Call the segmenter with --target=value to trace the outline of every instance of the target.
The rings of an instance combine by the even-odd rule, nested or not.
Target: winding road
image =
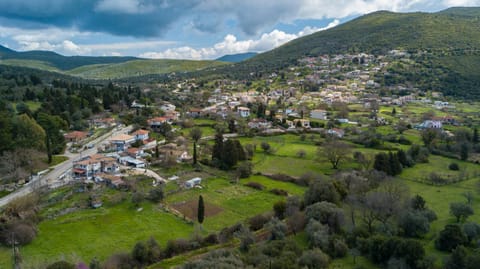
[[[72,153],[66,152],[65,157],[66,155],[69,159],[53,167],[50,167],[51,171],[46,174],[42,176],[36,177],[26,184],[20,188],[6,196],[0,198],[0,207],[3,207],[13,200],[20,197],[27,195],[31,193],[35,190],[43,186],[61,186],[63,181],[64,176],[72,167],[74,161],[83,156],[91,155],[96,153],[97,151],[96,147],[84,150],[78,153]],[[127,133],[132,130],[132,126],[127,126],[119,130],[114,129],[107,133],[89,142],[89,144],[99,145],[104,142],[111,137],[123,133]]]

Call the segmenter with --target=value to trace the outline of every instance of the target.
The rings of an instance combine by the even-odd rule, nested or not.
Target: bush
[[[105,263],[103,267],[105,269],[128,269],[135,268],[135,262],[131,256],[127,253],[120,253],[110,256],[109,258]]]
[[[228,227],[226,227],[221,230],[218,236],[219,242],[222,243],[228,242],[228,241],[232,239],[235,233],[241,230],[242,226],[242,224],[238,223]]]
[[[330,258],[327,255],[317,248],[312,250],[308,250],[304,252],[303,253],[299,260],[299,265],[306,268],[317,268],[321,269],[324,268],[328,268]]]
[[[266,153],[271,153],[272,150],[270,144],[266,142],[261,142],[261,146],[262,150]]]
[[[288,192],[282,189],[278,189],[274,188],[276,189],[271,189],[270,192],[276,195],[281,196],[288,196]]]
[[[265,188],[266,187],[261,184],[257,182],[249,182],[245,184],[245,186],[253,188],[259,190],[264,190]]]
[[[165,196],[164,191],[163,184],[159,186],[150,190],[148,195],[148,199],[156,203],[157,203],[163,200]]]
[[[296,155],[298,158],[302,158],[302,159],[306,157],[306,153],[307,154],[305,150],[301,149],[297,151]]]
[[[249,219],[248,222],[250,230],[255,231],[260,230],[271,218],[271,216],[266,214],[259,214]]]
[[[238,165],[237,170],[237,174],[239,177],[240,178],[248,178],[252,173],[253,168],[253,164],[251,162],[245,161],[247,162],[242,162],[242,163]]]
[[[58,261],[56,262],[55,262],[46,267],[46,269],[75,269],[75,265],[65,261]]]
[[[439,234],[437,239],[435,241],[435,247],[440,250],[445,251],[450,251],[456,248],[457,246],[467,244],[467,239],[460,226],[453,224],[447,224],[444,228]]]
[[[14,237],[17,245],[26,245],[30,243],[36,236],[36,228],[33,224],[21,222],[14,222],[9,224],[7,229],[2,232],[2,240],[5,244],[10,245],[12,244],[12,233]]]
[[[331,248],[330,253],[332,257],[337,258],[341,258],[346,256],[348,251],[348,246],[343,239],[333,239],[331,243]]]
[[[169,240],[167,243],[166,250],[165,248],[165,253],[167,257],[170,257],[183,253],[192,249],[191,244],[188,240],[184,239],[176,239],[174,240]]]
[[[218,237],[216,233],[212,233],[203,238],[202,243],[202,245],[206,245],[205,246],[209,245],[213,245],[219,243],[219,241]]]
[[[453,171],[458,171],[460,169],[458,164],[456,163],[450,163],[448,168]]]
[[[281,200],[277,202],[273,205],[274,215],[275,217],[281,220],[285,218],[286,204],[287,203],[283,200]]]

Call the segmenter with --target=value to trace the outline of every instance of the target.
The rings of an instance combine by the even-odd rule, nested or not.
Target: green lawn
[[[20,249],[25,262],[32,265],[48,261],[72,257],[88,262],[95,256],[102,260],[116,252],[123,251],[129,251],[137,241],[147,239],[152,235],[164,246],[167,240],[173,238],[187,237],[193,232],[193,226],[174,216],[158,209],[150,203],[142,203],[143,211],[138,211],[132,207],[130,203],[125,202],[111,208],[105,207],[97,209],[87,209],[65,215],[54,219],[42,221],[38,228],[38,236],[32,243]],[[0,268],[7,268],[9,260],[0,259]],[[0,251],[0,257],[6,256],[5,251]]]
[[[290,183],[280,182],[261,176],[254,176],[247,179],[243,179],[237,184],[231,183],[226,179],[222,179],[214,178],[203,180],[202,185],[203,189],[190,189],[167,197],[167,203],[170,204],[198,199],[199,194],[203,196],[205,202],[221,207],[224,210],[215,216],[207,217],[204,222],[203,226],[206,232],[217,231],[227,226],[234,224],[247,218],[263,212],[271,210],[274,203],[279,200],[284,199],[284,197],[274,195],[268,191],[274,188],[278,188],[286,190],[292,194],[302,195],[305,189],[294,184]],[[267,188],[262,191],[257,190],[243,185],[251,181],[260,183]]]
[[[126,201],[115,205],[109,202],[114,196],[123,193],[108,189],[101,194],[105,205],[98,209],[83,209],[55,218],[49,217],[67,208],[84,205],[89,193],[75,193],[67,199],[71,193],[71,188],[62,188],[45,197],[45,200],[52,201],[64,198],[64,202],[58,202],[40,212],[45,220],[38,225],[38,236],[32,243],[20,249],[26,265],[43,264],[64,258],[68,260],[89,262],[94,256],[103,260],[115,252],[130,251],[136,242],[154,236],[163,247],[169,239],[188,238],[194,230],[194,226],[181,218],[165,212],[149,202],[141,203],[142,211],[137,211],[130,202]],[[203,225],[203,233],[217,232],[226,226],[237,223],[257,214],[271,210],[273,204],[277,201],[286,198],[269,193],[272,188],[285,189],[289,194],[303,195],[305,188],[291,183],[277,181],[261,176],[252,176],[235,184],[226,179],[214,178],[204,180],[202,189],[190,189],[168,196],[165,202],[171,204],[178,202],[198,199],[198,195],[202,194],[206,203],[214,204],[224,209],[219,214],[205,218]],[[0,268],[8,267],[10,262],[8,248],[0,249]],[[260,183],[267,189],[260,191],[243,185],[252,181]]]

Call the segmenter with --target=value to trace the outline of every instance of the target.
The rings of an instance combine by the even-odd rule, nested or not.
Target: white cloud
[[[263,52],[277,47],[299,37],[310,34],[337,26],[341,22],[337,19],[336,19],[323,28],[319,28],[307,26],[297,34],[289,34],[276,29],[268,33],[262,34],[259,39],[237,40],[236,36],[232,34],[228,34],[221,42],[215,44],[211,47],[198,49],[187,46],[173,48],[160,52],[146,52],[140,55],[140,57],[147,58],[153,58],[158,59],[162,58],[183,59],[192,59],[196,60],[205,59],[212,59],[217,58],[226,54],[232,54],[248,52]]]
[[[480,5],[480,1],[476,0],[445,0],[443,1],[444,5],[449,6],[464,6],[462,7],[469,6],[476,6]]]

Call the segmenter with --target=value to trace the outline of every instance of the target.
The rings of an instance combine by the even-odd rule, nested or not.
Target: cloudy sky
[[[261,52],[271,49],[300,36],[332,27],[361,15],[378,10],[388,10],[400,12],[417,11],[432,12],[454,6],[480,6],[480,0],[294,0],[0,0],[0,44],[15,50],[50,50],[66,55],[97,55],[131,56],[155,58],[213,59],[223,55],[250,51]]]

